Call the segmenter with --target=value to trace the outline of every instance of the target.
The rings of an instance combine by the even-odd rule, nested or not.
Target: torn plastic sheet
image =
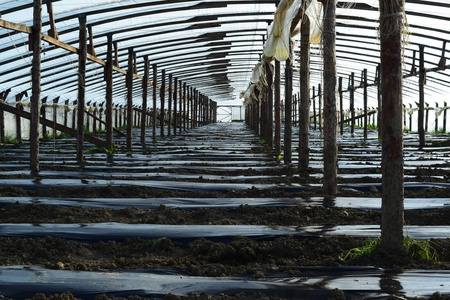
[[[110,223],[56,224],[0,224],[0,237],[13,237],[32,238],[49,236],[82,242],[95,243],[101,241],[122,241],[128,238],[158,239],[165,237],[177,242],[186,243],[200,238],[204,238],[217,242],[231,242],[236,236],[244,236],[256,240],[266,240],[288,235],[298,238],[316,238],[326,236],[346,236],[375,238],[380,236],[380,225],[353,225],[331,226],[310,226],[306,227],[286,226],[244,225],[171,225],[149,224],[127,224],[110,222]],[[405,226],[405,230],[412,239],[443,239],[450,238],[450,226]]]
[[[233,295],[240,292],[248,294],[259,292],[267,295],[293,299],[313,300],[330,298],[333,289],[338,289],[343,291],[347,299],[380,299],[391,294],[402,295],[406,297],[424,297],[429,296],[438,291],[445,295],[450,293],[450,272],[446,270],[407,270],[400,273],[369,267],[323,267],[299,268],[298,274],[268,274],[265,280],[251,280],[250,276],[232,277],[200,277],[190,276],[170,270],[165,273],[163,269],[159,271],[95,272],[59,270],[51,270],[34,266],[20,266],[0,267],[0,294],[15,299],[31,298],[35,293],[43,293],[47,295],[69,291],[75,296],[84,299],[92,299],[101,294],[125,297],[132,295],[136,295],[162,299],[169,293],[181,296],[190,293],[226,294]]]
[[[245,205],[257,207],[285,207],[298,205],[313,206],[336,207],[341,207],[365,210],[381,210],[381,198],[351,197],[323,198],[324,197],[301,198],[294,197],[290,198],[60,198],[38,197],[0,197],[0,207],[9,204],[13,204],[17,202],[22,204],[47,205],[54,205],[64,207],[81,206],[91,208],[104,208],[121,209],[129,207],[134,207],[140,209],[157,209],[162,205],[168,208],[184,209],[188,210],[201,208],[230,209]],[[440,209],[445,208],[450,209],[450,198],[406,198],[404,201],[404,209],[409,210]]]

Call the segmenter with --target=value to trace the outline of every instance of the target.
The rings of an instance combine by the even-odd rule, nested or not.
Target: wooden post
[[[64,111],[64,121],[63,125],[66,127],[68,127],[68,110],[69,100],[66,100],[64,106],[65,104]]]
[[[363,96],[364,116],[364,125],[363,123],[364,129],[364,139],[366,140],[368,136],[368,113],[367,104],[368,100],[367,89],[367,69],[364,69],[363,72]]]
[[[270,62],[267,62],[263,65],[265,66],[267,85],[267,93],[266,97],[267,106],[266,137],[267,143],[270,148],[273,148],[274,143],[273,138],[273,107],[274,103],[273,96],[273,88],[272,90],[273,82],[273,73],[272,68]]]
[[[19,115],[15,115],[16,119],[16,138],[19,143],[21,143],[22,139],[22,131],[21,122],[21,118]],[[23,110],[23,106],[21,102],[19,102],[16,104],[16,108],[20,110]]]
[[[275,71],[274,86],[275,108],[275,145],[274,150],[275,148],[275,152],[278,156],[281,152],[281,96],[280,92],[281,80],[280,63],[279,61],[275,59]]]
[[[354,81],[354,72],[352,72],[350,77],[348,91],[349,89],[350,99],[350,105],[351,123],[351,133],[352,137],[354,135],[355,125],[355,116],[354,97],[355,86]]]
[[[171,131],[172,127],[172,103],[173,95],[172,84],[173,86],[172,78],[172,74],[169,74],[169,84],[168,97],[169,95],[168,102],[168,136],[171,137],[172,135]]]
[[[96,56],[96,54],[93,41],[93,33],[92,26],[90,25],[88,25],[89,43],[87,47],[87,52],[92,55],[95,56]],[[111,33],[111,37],[112,39],[112,35]]]
[[[186,116],[187,112],[186,107],[187,95],[186,82],[183,82],[183,130],[186,131]]]
[[[48,35],[56,39],[59,39],[56,27],[55,21],[52,4],[52,0],[46,0],[47,11],[49,16],[50,28],[48,31]]]
[[[177,125],[178,121],[177,114],[177,92],[178,80],[176,76],[174,79],[174,83],[173,100],[173,135],[176,136],[177,134]]]
[[[52,109],[53,119],[53,123],[56,124],[57,122],[57,106],[60,97],[58,95],[53,101]],[[56,137],[57,131],[54,125],[53,130],[53,136]]]
[[[195,88],[194,90],[194,104],[193,109],[194,107],[193,122],[194,127],[195,129],[198,125],[197,123],[198,117],[198,92]]]
[[[435,133],[437,133],[439,128],[438,127],[438,122],[439,124],[438,120],[438,116],[437,113],[438,107],[439,107],[437,102],[436,102],[435,117]]]
[[[426,107],[425,114],[425,132],[428,132],[429,115],[429,104],[425,102]]]
[[[179,124],[177,125],[179,128],[179,133],[181,133],[183,128],[182,127],[182,118],[183,108],[182,106],[184,94],[183,95],[182,82],[183,81],[179,80],[179,96],[180,94],[179,101],[179,116],[178,121],[179,119]]]
[[[443,132],[445,133],[448,131],[446,130],[447,124],[447,102],[444,102],[443,120]]]
[[[290,54],[289,57],[286,61],[285,72],[285,119],[284,142],[284,162],[289,165],[292,161],[292,89],[293,91],[292,82],[292,77],[293,73],[292,68],[292,45],[290,45],[289,50]]]
[[[425,80],[424,57],[424,46],[420,44],[419,49],[419,100],[418,123],[419,143],[419,147],[422,148],[425,146],[425,140],[424,117],[424,88]]]
[[[322,120],[323,112],[322,107],[323,95],[322,88],[321,84],[318,84],[318,108],[319,126],[319,130],[322,134],[322,125],[323,121]]]
[[[118,44],[117,42],[113,42],[114,52],[114,66],[119,67],[118,56]]]
[[[152,137],[154,142],[156,141],[156,137],[157,117],[157,65],[155,64],[152,65],[153,69],[153,107],[152,116],[153,120],[152,127]]]
[[[42,31],[42,21],[41,17],[42,13],[42,0],[33,0],[33,30],[31,35],[33,54],[31,71],[32,81],[32,93],[30,113],[31,113],[30,128],[30,165],[31,173],[40,172],[39,153],[39,110],[41,91],[40,83],[41,79],[41,40],[40,36]]]
[[[190,120],[191,116],[191,103],[192,91],[192,87],[187,86],[187,92],[186,109],[186,113],[185,111],[186,117],[186,128],[189,129],[190,129],[191,124]]]
[[[305,15],[305,16],[302,20],[301,30],[300,51],[300,97],[299,120],[299,133],[298,168],[300,173],[306,172],[309,165],[309,145],[310,123],[310,45],[310,26],[309,17]]]
[[[412,131],[412,110],[411,113],[409,115],[409,131]],[[412,108],[412,104],[409,104],[410,108],[411,110]]]
[[[133,60],[133,48],[128,48],[128,67],[126,77],[127,99],[127,126],[126,137],[127,151],[130,152],[132,151],[132,140],[133,118],[133,80],[133,73],[134,69]]]
[[[141,144],[145,145],[146,139],[146,130],[147,120],[148,98],[148,93],[149,71],[149,65],[148,56],[144,56],[144,65],[142,85],[142,114],[140,126],[141,126],[140,139]]]
[[[161,74],[161,79],[160,98],[160,112],[161,110],[160,117],[160,127],[161,125],[160,132],[160,136],[163,137],[165,136],[164,128],[165,120],[165,91],[166,87],[165,76],[165,69],[162,69]]]
[[[382,200],[381,249],[389,254],[398,254],[402,247],[403,239],[404,210],[403,159],[402,103],[402,44],[404,0],[380,0],[380,25],[382,89],[383,112],[382,149]]]
[[[341,77],[339,77],[338,86],[339,99],[340,113],[340,135],[343,135],[344,127],[344,117],[343,98],[343,78]]]
[[[377,95],[377,100],[378,106],[377,111],[378,109],[377,117],[378,137],[380,141],[382,137],[382,127],[383,129],[382,122],[382,106],[381,87],[381,64],[378,64],[376,73],[378,74],[376,79]]]
[[[315,86],[313,86],[313,96],[312,100],[313,108],[313,118],[314,126],[314,130],[317,130],[317,126],[316,109],[316,104],[315,100],[316,102]]]
[[[93,127],[92,131],[95,135],[97,128],[97,113],[98,111],[97,104],[95,101],[93,104],[94,109],[92,113],[92,120],[93,124],[92,129]]]
[[[107,35],[107,57],[105,69],[106,73],[105,75],[106,83],[106,146],[108,150],[113,151],[113,125],[112,121],[113,101],[113,67],[112,46],[113,48],[112,41],[113,36],[110,32]]]
[[[336,58],[336,31],[335,27],[336,21],[336,0],[323,0],[324,10],[323,49],[324,69],[323,73],[324,87],[324,145],[323,149],[324,165],[324,171],[323,186],[324,194],[333,197],[337,194],[337,155],[336,132],[336,85],[337,81]],[[365,122],[367,125],[367,118]]]

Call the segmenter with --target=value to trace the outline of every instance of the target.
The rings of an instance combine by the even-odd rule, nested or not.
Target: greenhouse
[[[0,0],[0,299],[410,299],[448,299],[450,295],[450,124],[447,120],[450,85],[450,3],[446,0],[265,0],[259,1],[223,0]]]

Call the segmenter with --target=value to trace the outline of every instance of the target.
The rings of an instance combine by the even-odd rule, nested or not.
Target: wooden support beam
[[[173,135],[176,136],[177,134],[177,125],[178,121],[177,112],[177,94],[178,80],[176,76],[174,79],[173,85],[174,83],[173,98]]]
[[[152,138],[155,143],[156,139],[156,135],[157,119],[157,65],[153,63],[152,67],[153,83],[153,92],[152,94],[153,98],[153,102],[152,121]]]
[[[362,73],[363,91],[363,100],[364,118],[363,131],[364,139],[366,140],[368,136],[368,121],[367,116],[368,118],[367,110],[368,100],[367,81],[367,69],[364,69]]]
[[[402,49],[404,5],[404,0],[380,0],[380,15],[381,73],[383,110],[382,131],[382,212],[380,250],[384,252],[386,256],[397,255],[401,252],[403,243],[404,209],[403,135],[402,120]]]
[[[180,79],[179,82],[179,95],[180,93],[179,102],[179,117],[178,119],[179,121],[177,125],[179,130],[179,133],[181,133],[183,128],[182,127],[182,117],[183,109],[182,105],[183,101],[183,92],[182,85],[183,83]]]
[[[323,0],[324,8],[323,41],[323,49],[324,69],[323,73],[324,87],[324,144],[323,148],[324,166],[323,191],[325,195],[333,197],[337,194],[337,150],[336,127],[337,122],[336,117],[336,90],[337,80],[336,57],[336,4],[337,0]],[[367,124],[367,119],[364,120]]]
[[[85,92],[86,72],[87,50],[87,33],[86,16],[82,14],[79,18],[79,49],[78,72],[78,114],[77,137],[77,162],[82,165],[84,162],[83,146],[84,142],[84,122]],[[75,110],[73,113],[75,114]]]
[[[141,129],[140,138],[141,144],[145,145],[146,135],[147,114],[148,104],[148,92],[149,70],[149,65],[148,56],[144,56],[144,76],[142,82],[142,112],[141,125],[140,123]]]
[[[281,154],[281,122],[282,124],[281,117],[281,73],[280,62],[277,60],[275,60],[275,64],[274,87],[274,94],[275,116],[275,121],[274,144],[274,150],[277,155]]]
[[[127,131],[126,129],[127,136],[126,141],[127,147],[127,151],[130,152],[132,151],[132,140],[133,118],[133,75],[132,77],[134,65],[133,64],[133,48],[128,48],[128,70],[126,78],[127,98]]]
[[[114,61],[113,65],[116,67],[119,67],[118,54],[118,44],[117,42],[113,42],[114,52]]]
[[[41,41],[40,37],[42,29],[42,0],[33,0],[33,32],[30,36],[32,37],[33,53],[31,72],[32,82],[32,89],[30,115],[30,168],[32,173],[39,172],[40,170],[39,155],[39,111],[41,91],[40,83],[41,79]]]
[[[267,61],[264,65],[265,69],[267,85],[267,93],[266,97],[267,107],[267,114],[266,119],[267,117],[266,128],[266,139],[268,147],[272,149],[274,145],[273,131],[273,107],[274,103],[273,94],[273,74],[272,65],[268,62]]]
[[[186,131],[187,115],[186,103],[187,101],[187,95],[186,82],[183,82],[183,130]]]
[[[162,69],[161,72],[161,79],[160,98],[160,112],[161,110],[160,117],[160,136],[163,137],[165,136],[165,94],[166,86],[165,73],[165,69]]]
[[[424,64],[424,46],[420,44],[419,51],[419,104],[418,123],[419,143],[419,147],[422,148],[425,146],[425,139],[424,118],[424,103],[425,93],[424,95],[425,76],[426,76]]]
[[[171,133],[172,127],[172,119],[173,121],[172,114],[172,108],[173,90],[173,81],[172,74],[169,74],[169,79],[168,98],[168,136],[171,137],[172,135],[172,131]]]
[[[89,42],[87,47],[87,51],[90,55],[95,56],[96,56],[96,54],[94,46],[93,37],[93,33],[92,26],[90,25],[87,26],[88,30],[89,38]]]
[[[106,90],[106,148],[111,151],[113,150],[113,123],[112,125],[113,117],[112,119],[113,113],[113,57],[112,53],[113,49],[113,34],[107,34],[107,58],[105,70]]]
[[[340,125],[340,135],[343,135],[344,127],[344,117],[343,98],[343,93],[342,89],[343,85],[343,78],[341,77],[339,77],[338,84],[339,102],[340,119],[339,117]]]
[[[50,28],[48,32],[48,35],[58,40],[59,39],[54,16],[52,2],[51,0],[46,0],[46,4],[47,10],[49,16]]]
[[[292,81],[293,74],[292,67],[292,46],[290,43],[289,48],[290,55],[286,61],[285,72],[285,118],[284,141],[284,162],[289,165],[292,161],[292,90],[293,92]]]
[[[354,135],[355,125],[355,116],[354,97],[355,88],[354,79],[355,75],[354,72],[352,72],[349,78],[349,84],[348,89],[350,92],[350,104],[351,124],[351,134]]]
[[[309,165],[309,152],[310,116],[310,38],[310,26],[309,17],[307,17],[302,20],[301,33],[300,56],[300,98],[299,121],[299,148],[298,168],[300,173],[306,172]],[[303,1],[304,5],[307,1]]]

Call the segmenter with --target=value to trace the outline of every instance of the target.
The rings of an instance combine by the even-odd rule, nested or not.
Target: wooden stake
[[[32,81],[32,93],[30,113],[31,113],[30,134],[30,168],[32,173],[39,172],[40,170],[39,155],[39,110],[41,91],[40,85],[41,77],[40,73],[41,71],[41,41],[40,37],[42,30],[42,0],[33,0],[33,29],[32,34],[33,54],[31,71]]]
[[[322,134],[322,126],[323,122],[322,120],[323,112],[322,107],[323,95],[322,88],[321,84],[318,84],[318,114],[319,126],[319,130]]]
[[[312,100],[313,108],[313,118],[314,126],[314,130],[317,130],[317,125],[316,108],[316,99],[315,86],[313,86],[313,96]]]
[[[140,127],[141,125],[140,140],[141,144],[145,145],[146,141],[146,129],[147,121],[148,99],[148,93],[149,71],[149,65],[148,56],[144,56],[144,73],[142,83],[142,115],[141,122]]]
[[[267,111],[266,120],[267,118],[266,127],[266,137],[267,143],[270,148],[273,148],[273,113],[273,106],[274,102],[273,97],[273,73],[270,62],[266,62],[264,66],[265,66],[267,85],[267,93],[266,97],[267,107]]]
[[[84,120],[85,94],[86,74],[87,40],[87,34],[86,15],[79,15],[79,45],[78,68],[78,107],[77,142],[77,161],[80,165],[84,163],[84,155],[83,151],[84,139]],[[75,112],[72,113],[75,115]]]
[[[178,119],[179,121],[177,125],[179,129],[179,133],[181,133],[183,128],[182,127],[182,120],[183,106],[182,108],[184,94],[183,93],[182,85],[183,83],[180,79],[179,82],[179,93],[180,97],[179,98],[179,117]]]
[[[364,69],[362,75],[363,73],[363,79],[362,77],[363,83],[363,97],[364,121],[363,119],[364,123],[363,125],[364,127],[364,139],[366,140],[368,136],[368,113],[367,104],[368,100],[367,89],[368,84],[367,83],[367,69]]]
[[[383,128],[382,133],[382,199],[381,248],[387,255],[397,255],[401,250],[403,242],[404,209],[403,148],[402,109],[402,44],[404,0],[380,0],[380,22],[381,60],[382,98],[383,104],[382,114],[383,118],[382,123]]]

